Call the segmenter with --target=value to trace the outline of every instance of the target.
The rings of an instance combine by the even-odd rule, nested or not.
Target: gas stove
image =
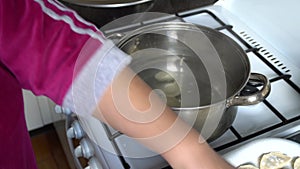
[[[209,27],[219,31],[227,35],[236,41],[245,51],[249,58],[251,66],[251,72],[255,72],[263,74],[267,76],[271,83],[271,93],[262,103],[251,106],[239,107],[237,115],[233,124],[228,131],[216,140],[209,144],[221,155],[231,151],[251,141],[262,138],[276,137],[285,138],[300,142],[299,138],[300,128],[300,59],[298,56],[300,53],[296,46],[300,39],[300,35],[295,30],[299,30],[300,22],[296,19],[291,21],[291,17],[295,16],[297,12],[295,8],[300,5],[297,0],[284,1],[286,7],[278,2],[267,0],[263,1],[255,0],[250,1],[242,0],[237,1],[231,0],[223,0],[212,5],[178,13],[153,20],[147,20],[124,28],[108,29],[103,31],[108,34],[121,32],[119,30],[130,29],[153,23],[179,20]],[[131,138],[92,118],[78,119],[76,116],[68,115],[66,126],[68,130],[70,148],[74,153],[75,161],[78,165],[78,168],[82,168],[82,163],[78,162],[78,157],[87,159],[86,165],[102,168],[161,168],[168,167],[168,164],[158,155],[141,145]],[[79,141],[74,145],[74,139]],[[141,156],[146,158],[137,158]]]

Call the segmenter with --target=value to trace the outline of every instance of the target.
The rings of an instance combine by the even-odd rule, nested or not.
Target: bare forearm
[[[95,111],[94,114],[97,118],[109,124],[116,129],[138,140],[143,144],[155,151],[159,153],[171,164],[173,168],[186,168],[190,169],[195,168],[231,168],[224,160],[217,155],[199,135],[195,130],[178,118],[176,114],[170,109],[158,98],[156,94],[151,93],[152,89],[146,84],[130,70],[126,68],[115,80],[105,93],[99,104],[99,111]]]
[[[224,160],[217,154],[213,150],[206,142],[197,141],[199,136],[197,132],[190,132],[185,138],[182,142],[168,152],[164,154],[163,155],[166,160],[171,164],[174,169],[233,169],[233,167]]]

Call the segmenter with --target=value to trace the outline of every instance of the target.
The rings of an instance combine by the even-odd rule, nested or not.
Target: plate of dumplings
[[[267,138],[263,139],[259,139],[245,144],[234,150],[227,153],[222,157],[226,160],[235,167],[239,169],[300,169],[300,144],[286,139],[280,138]]]

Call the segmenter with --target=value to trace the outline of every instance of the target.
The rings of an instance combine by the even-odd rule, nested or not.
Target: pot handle
[[[259,90],[256,93],[244,96],[242,96],[238,95],[232,98],[227,100],[226,106],[228,107],[233,106],[237,106],[252,105],[260,103],[262,101],[269,95],[271,88],[270,82],[266,76],[258,73],[251,73],[248,82],[259,82],[263,83],[263,87]]]

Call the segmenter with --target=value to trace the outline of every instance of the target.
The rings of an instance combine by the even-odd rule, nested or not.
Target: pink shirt
[[[0,77],[1,81],[0,94],[0,169],[32,169],[36,168],[35,162],[24,118],[23,101],[21,88],[30,90],[37,95],[43,95],[47,96],[57,103],[75,111],[76,103],[74,103],[70,90],[75,90],[80,91],[80,87],[72,88],[76,80],[76,85],[85,88],[87,84],[81,85],[83,82],[88,81],[83,72],[96,72],[100,69],[108,70],[103,66],[98,68],[88,68],[88,62],[98,57],[109,66],[111,61],[121,67],[117,70],[109,70],[106,75],[101,74],[100,82],[100,89],[105,88],[120,70],[129,64],[130,60],[127,56],[114,47],[110,47],[113,52],[107,51],[109,57],[99,56],[104,45],[107,41],[97,29],[93,25],[89,24],[77,17],[75,13],[65,8],[60,4],[52,0],[2,0],[0,3]],[[83,115],[92,113],[82,108],[78,109],[78,113]],[[82,47],[86,46],[86,42],[89,42],[88,52],[84,52],[82,57]],[[96,91],[97,97],[100,97],[104,90]],[[89,103],[91,108],[96,103]],[[81,57],[79,63],[78,60],[79,55]]]

